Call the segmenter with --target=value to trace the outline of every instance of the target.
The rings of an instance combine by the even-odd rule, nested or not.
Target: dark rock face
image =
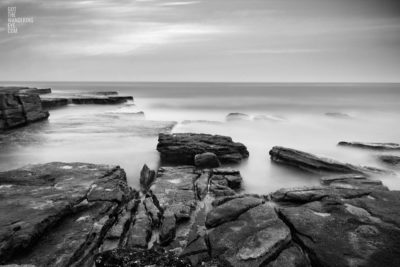
[[[230,113],[226,116],[226,120],[229,121],[235,121],[246,120],[250,120],[250,116],[246,114],[242,113]]]
[[[243,144],[233,142],[231,138],[225,136],[204,134],[182,133],[176,134],[159,134],[157,149],[160,153],[162,162],[166,163],[185,164],[194,165],[194,158],[196,154],[201,154],[207,152],[211,152],[217,155],[218,158],[221,163],[237,163],[249,156],[247,149]]]
[[[370,194],[352,198],[340,198],[335,195],[329,194],[324,198],[317,201],[312,201],[299,206],[279,208],[279,215],[291,229],[292,233],[309,256],[313,266],[399,266],[400,262],[400,233],[397,207],[400,195],[398,191],[375,191]],[[388,214],[391,214],[388,222]]]
[[[348,142],[342,141],[337,144],[340,146],[346,146],[362,148],[368,149],[381,150],[400,150],[400,144],[394,143],[376,143],[356,142]]]
[[[150,170],[146,164],[145,164],[142,169],[140,175],[140,183],[142,190],[142,191],[146,192],[149,188],[150,186],[153,182],[155,178],[156,174],[154,170]]]
[[[364,174],[379,173],[388,173],[386,171],[371,167],[357,166],[346,163],[339,162],[334,160],[320,157],[301,151],[289,148],[281,147],[276,146],[272,148],[269,153],[272,161],[292,166],[308,171],[322,174],[329,173],[341,173],[345,174],[352,173]]]
[[[107,233],[117,221],[118,215],[132,197],[131,192],[126,182],[125,172],[120,167],[79,163],[67,163],[55,162],[45,164],[28,166],[23,168],[0,173],[0,198],[5,201],[0,201],[0,211],[2,215],[0,219],[0,263],[33,264],[39,266],[90,266],[93,262],[92,256],[100,247]]]
[[[220,163],[217,156],[213,153],[209,152],[205,152],[205,153],[195,155],[194,159],[194,163],[196,167],[201,168],[215,168],[220,166]]]
[[[400,156],[388,155],[380,155],[378,158],[383,162],[387,164],[398,166],[396,165],[400,165]]]
[[[36,94],[24,94],[19,92],[11,93],[7,93],[0,90],[0,131],[16,127],[23,126],[30,123],[46,119],[49,117],[49,113],[43,110],[42,107],[40,97]]]

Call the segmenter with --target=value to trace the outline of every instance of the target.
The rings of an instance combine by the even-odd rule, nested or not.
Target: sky
[[[400,82],[400,0],[394,0],[90,0],[0,0],[0,81],[171,81],[244,82]],[[33,17],[33,23],[17,24],[18,33],[8,33],[8,7],[16,7],[16,17]]]

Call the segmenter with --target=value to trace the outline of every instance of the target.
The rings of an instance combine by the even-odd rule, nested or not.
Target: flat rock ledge
[[[291,166],[310,172],[321,174],[347,174],[352,173],[368,175],[375,174],[389,174],[392,172],[373,167],[361,166],[352,165],[347,163],[343,163],[335,160],[321,157],[308,153],[298,150],[283,147],[275,146],[269,152],[272,161],[282,164]]]
[[[231,138],[226,136],[205,134],[185,133],[178,133],[174,134],[159,134],[157,149],[160,153],[162,163],[166,163],[194,165],[194,158],[196,154],[200,154],[208,152],[214,153],[218,158],[221,163],[238,163],[243,159],[248,158],[249,154],[246,147],[242,143],[233,142]]]
[[[400,150],[400,144],[394,143],[378,143],[358,142],[350,142],[342,141],[337,144],[340,146],[346,146],[360,148],[376,150]]]
[[[89,92],[87,93],[73,93],[69,94],[63,93],[57,93],[42,95],[40,96],[44,108],[49,109],[61,107],[70,104],[98,104],[102,105],[107,104],[119,104],[134,100],[132,96],[119,96],[117,92]]]

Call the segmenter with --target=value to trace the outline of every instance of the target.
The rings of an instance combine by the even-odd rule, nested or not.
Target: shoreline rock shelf
[[[349,266],[398,266],[400,262],[400,212],[397,208],[400,204],[400,191],[390,191],[379,181],[371,179],[361,174],[344,174],[321,177],[321,186],[287,189],[282,189],[265,196],[244,194],[241,190],[242,178],[239,171],[230,168],[200,169],[193,166],[160,167],[156,174],[145,166],[142,172],[143,196],[128,187],[124,171],[116,166],[56,162],[36,165],[0,173],[0,198],[7,200],[0,202],[0,212],[8,215],[0,217],[1,225],[8,225],[0,230],[1,249],[0,254],[1,263],[33,264],[37,266],[131,266],[134,262],[162,266],[258,266],[276,267],[281,266]]]
[[[231,138],[226,136],[205,134],[185,133],[178,133],[174,134],[159,134],[157,149],[160,153],[162,163],[185,164],[194,165],[194,159],[196,154],[201,154],[207,152],[215,153],[221,163],[238,163],[243,159],[248,158],[249,154],[246,147],[242,143],[233,142]]]
[[[307,171],[315,173],[324,174],[331,173],[344,174],[355,173],[367,175],[376,174],[390,174],[390,172],[388,171],[373,167],[361,166],[357,166],[346,163],[344,163],[330,159],[316,156],[312,154],[297,150],[283,147],[275,146],[269,152],[272,161],[282,164],[288,165]]]

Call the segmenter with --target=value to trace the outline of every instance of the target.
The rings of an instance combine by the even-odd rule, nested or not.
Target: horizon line
[[[298,81],[300,82],[294,81],[288,82],[278,81],[280,82],[272,81],[107,81],[98,81],[94,80],[90,81],[68,80],[70,81],[50,80],[33,80],[29,81],[29,80],[24,81],[20,80],[19,81],[15,80],[15,81],[9,80],[11,81],[0,81],[0,87],[2,83],[30,83],[30,82],[34,83],[38,83],[43,82],[48,83],[52,82],[57,83],[94,83],[98,82],[99,83],[224,83],[239,84],[243,83],[248,84],[254,83],[252,84],[400,84],[400,81],[396,82],[389,82],[385,81],[379,82],[364,82],[366,81],[358,82],[335,81],[325,82],[320,82]]]

